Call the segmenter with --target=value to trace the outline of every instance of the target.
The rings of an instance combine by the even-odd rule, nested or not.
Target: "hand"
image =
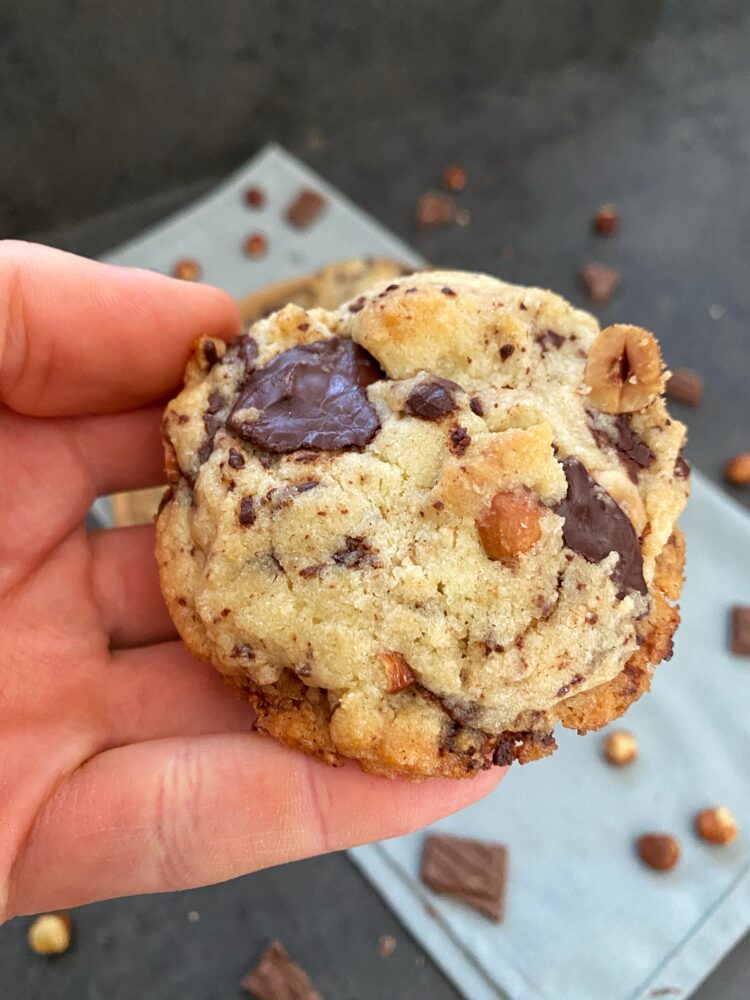
[[[238,332],[238,313],[230,297],[218,289],[91,262],[40,246],[0,242],[0,921],[15,914],[68,906],[117,895],[179,889],[222,880],[262,867],[410,831],[477,800],[498,782],[498,771],[464,782],[435,781],[419,784],[368,777],[353,765],[334,770],[250,732],[251,710],[227,692],[214,668],[192,659],[177,639],[159,592],[152,526],[86,532],[85,515],[95,496],[163,482],[159,401],[176,388],[192,342],[199,333],[227,338]]]

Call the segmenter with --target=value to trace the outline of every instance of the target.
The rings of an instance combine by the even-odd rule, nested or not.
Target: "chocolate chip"
[[[209,370],[219,361],[217,349],[213,340],[208,340],[203,343],[202,351],[204,359],[208,369]]]
[[[509,344],[505,344],[500,347],[499,352],[501,360],[504,361],[508,360],[515,351],[514,345]]]
[[[503,845],[471,839],[446,835],[431,834],[426,837],[421,869],[421,879],[434,892],[451,896],[467,904],[496,922],[503,920],[507,873],[508,851]]]
[[[241,452],[233,447],[229,448],[228,462],[230,467],[236,470],[243,468],[245,465],[245,459]]]
[[[326,199],[317,192],[311,189],[302,189],[286,210],[286,217],[289,223],[300,229],[304,229],[310,226],[317,218],[323,210],[326,204]]]
[[[454,221],[456,216],[456,207],[453,199],[440,193],[428,192],[419,199],[416,209],[416,224],[421,229],[434,228],[448,224]]]
[[[353,314],[358,312],[362,310],[366,302],[365,296],[362,295],[348,305],[348,311]]]
[[[566,338],[552,330],[547,330],[536,333],[534,337],[535,342],[540,346],[542,354],[545,355],[552,349],[558,350],[565,342]]]
[[[703,396],[703,383],[699,374],[694,371],[684,368],[677,368],[671,375],[666,384],[666,395],[673,400],[694,407],[700,406]]]
[[[243,250],[246,255],[255,258],[265,256],[268,246],[267,237],[261,233],[257,232],[249,235],[243,242]]]
[[[601,305],[607,302],[613,295],[620,282],[620,274],[616,269],[597,263],[587,263],[580,268],[580,275],[582,282],[588,293],[592,304]]]
[[[485,412],[483,404],[481,400],[478,396],[473,396],[470,400],[470,408],[473,413],[478,416],[483,417]]]
[[[457,427],[451,432],[450,439],[450,446],[453,453],[458,457],[463,456],[471,443],[471,438],[465,427]]]
[[[618,588],[618,597],[622,598],[629,592],[648,593],[643,574],[643,561],[637,536],[630,520],[608,493],[594,482],[578,458],[568,457],[562,463],[568,486],[567,495],[553,510],[564,519],[563,536],[566,546],[592,563],[600,562],[613,551],[618,552],[619,560],[612,573],[612,578]]]
[[[320,994],[316,991],[310,979],[301,967],[292,961],[280,941],[274,941],[263,953],[257,966],[242,979],[241,988],[259,1000],[321,1000]]]
[[[445,286],[441,288],[441,293],[448,297],[456,297],[457,293],[449,287]]]
[[[362,447],[372,439],[380,426],[376,413],[367,396],[366,387],[384,376],[374,358],[360,346],[347,339],[333,338],[291,348],[280,354],[265,366],[251,374],[244,384],[227,423],[233,433],[269,452],[286,453],[302,448],[335,451],[350,447]],[[251,407],[261,412],[257,420],[245,420],[241,414]]]
[[[685,479],[690,476],[691,468],[689,463],[685,458],[683,452],[683,448],[681,448],[675,461],[674,474],[677,478]]]
[[[731,621],[731,650],[735,655],[750,656],[750,606],[736,606],[732,608]]]
[[[345,536],[345,546],[333,553],[332,558],[335,563],[346,568],[360,568],[364,566],[378,566],[377,557],[370,544],[361,536]]]
[[[454,382],[434,376],[427,380],[420,382],[412,388],[405,402],[406,411],[416,417],[427,420],[435,421],[458,408],[454,394],[461,391],[461,387]]]
[[[261,208],[265,201],[265,195],[261,188],[255,187],[246,188],[243,198],[247,206],[254,208]]]
[[[239,522],[243,527],[253,525],[257,517],[256,501],[254,496],[250,495],[241,497],[239,511]]]
[[[654,461],[654,456],[651,450],[633,430],[628,414],[619,414],[613,419],[611,431],[597,426],[593,421],[597,418],[593,412],[587,410],[587,420],[591,434],[600,449],[613,448],[630,479],[637,484],[639,471],[649,466]]]

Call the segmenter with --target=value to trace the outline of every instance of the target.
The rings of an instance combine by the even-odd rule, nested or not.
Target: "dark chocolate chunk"
[[[471,442],[470,436],[464,427],[457,427],[451,432],[450,439],[450,445],[451,449],[456,456],[460,457],[464,455]]]
[[[243,468],[245,465],[245,459],[241,452],[233,447],[231,447],[229,451],[228,460],[230,467],[236,470]]]
[[[310,226],[322,211],[326,204],[326,199],[317,192],[311,189],[302,189],[288,207],[286,213],[286,218],[291,224],[300,229],[304,229]]]
[[[345,536],[345,546],[333,553],[332,558],[334,562],[346,568],[360,568],[364,566],[375,566],[379,564],[377,557],[371,545],[363,537]]]
[[[629,592],[648,593],[643,574],[643,563],[638,538],[630,520],[609,494],[592,479],[581,462],[573,457],[567,457],[561,461],[568,485],[567,495],[553,510],[564,519],[563,536],[566,546],[590,562],[600,562],[613,551],[618,553],[619,559],[611,577],[619,589],[618,597],[623,597]]]
[[[368,399],[366,387],[384,376],[374,358],[360,346],[347,339],[334,338],[294,347],[280,354],[265,366],[249,375],[226,423],[231,431],[260,448],[276,453],[287,453],[303,448],[331,451],[364,446],[373,438],[380,425],[375,411]],[[253,407],[260,412],[257,421],[243,419],[243,411]]]
[[[750,656],[750,606],[734,606],[732,609],[731,622],[731,650],[735,655]]]
[[[703,397],[703,381],[697,372],[684,368],[676,368],[668,380],[666,386],[666,394],[670,399],[695,407],[699,406]]]
[[[683,448],[681,448],[678,454],[675,462],[674,473],[677,478],[687,478],[690,476],[691,468],[689,463],[685,458],[683,452]]]
[[[257,966],[242,979],[241,988],[258,1000],[321,1000],[321,996],[315,989],[310,979],[301,967],[292,961],[280,941],[274,941],[262,954]]]
[[[208,340],[203,343],[202,351],[204,359],[209,370],[219,361],[217,349],[215,344],[212,340]]]
[[[238,345],[238,352],[239,356],[246,366],[246,375],[253,371],[256,364],[254,364],[258,354],[258,347],[257,343],[253,337],[249,335],[243,335],[239,338]]]
[[[558,350],[565,341],[566,338],[552,330],[549,329],[535,334],[534,338],[536,343],[540,346],[541,351],[543,355],[547,354],[549,350],[553,349]]]
[[[456,297],[457,293],[451,288],[447,286],[441,287],[441,293],[449,297]]]
[[[239,511],[239,522],[243,527],[253,525],[257,517],[256,501],[254,496],[250,495],[241,497]]]
[[[508,360],[515,351],[514,345],[510,344],[505,344],[500,347],[499,352],[501,360],[504,361]]]
[[[504,845],[466,838],[444,835],[430,834],[426,838],[421,867],[421,879],[434,892],[451,896],[469,905],[496,922],[502,921],[504,914],[508,853]]]
[[[350,313],[356,313],[361,311],[364,307],[366,303],[366,297],[361,295],[347,306]]]
[[[235,644],[232,649],[230,656],[233,658],[241,658],[250,661],[255,660],[255,653],[252,647],[247,644]]]
[[[405,402],[406,411],[416,417],[428,420],[435,421],[458,408],[454,393],[461,391],[461,387],[454,382],[435,376],[423,381],[412,388]]]
[[[589,411],[588,416],[589,429],[598,447],[603,450],[609,447],[615,449],[622,464],[632,482],[637,483],[639,470],[647,467],[654,461],[654,456],[650,449],[632,429],[628,415],[620,414],[614,418],[612,426],[612,433],[593,424],[594,414]]]
[[[478,396],[473,396],[470,400],[470,408],[473,413],[478,416],[483,417],[485,412],[483,404],[481,400]]]

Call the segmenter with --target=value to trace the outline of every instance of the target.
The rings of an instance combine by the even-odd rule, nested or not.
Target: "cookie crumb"
[[[395,952],[397,945],[396,939],[391,935],[381,935],[378,942],[378,953],[381,958],[388,958]]]
[[[744,452],[736,455],[729,460],[726,465],[724,470],[724,474],[727,481],[734,485],[746,485],[750,484],[750,452]]]
[[[616,269],[600,263],[591,262],[582,265],[579,272],[581,280],[593,305],[602,305],[609,301],[620,283],[620,273]]]
[[[670,399],[696,408],[701,404],[703,396],[703,382],[698,372],[685,368],[677,368],[671,373],[666,386],[666,394]]]

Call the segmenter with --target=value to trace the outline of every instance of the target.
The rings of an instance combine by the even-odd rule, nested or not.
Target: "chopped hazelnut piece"
[[[642,861],[650,868],[660,871],[668,871],[674,868],[680,859],[681,847],[679,840],[674,836],[669,834],[649,833],[641,836],[637,842],[637,852]]]
[[[195,259],[185,258],[175,262],[172,273],[175,278],[188,281],[196,281],[200,279],[202,273],[202,269],[200,265]]]
[[[638,744],[632,733],[628,730],[620,729],[607,734],[603,741],[603,753],[607,761],[611,764],[618,767],[626,766],[634,762],[638,755]]]
[[[447,191],[454,192],[462,191],[466,187],[467,177],[464,168],[457,164],[451,164],[444,169],[442,176],[443,185]]]
[[[723,806],[718,806],[704,809],[696,814],[694,825],[697,834],[705,841],[712,844],[719,845],[730,843],[736,838],[738,831],[738,824],[729,809]]]
[[[529,551],[540,537],[540,506],[529,493],[501,491],[495,494],[490,505],[475,521],[482,545],[489,558],[493,560],[510,561],[520,554]]]
[[[58,955],[64,953],[70,947],[72,932],[72,926],[70,918],[67,913],[49,913],[37,917],[29,927],[27,937],[29,945],[34,952],[41,955]]]
[[[620,224],[620,218],[614,205],[612,204],[604,204],[598,210],[594,219],[594,231],[601,235],[611,235],[616,232]]]
[[[385,667],[388,686],[386,690],[390,693],[396,693],[404,690],[414,684],[416,679],[407,660],[401,653],[391,650],[383,650],[378,654]]]

